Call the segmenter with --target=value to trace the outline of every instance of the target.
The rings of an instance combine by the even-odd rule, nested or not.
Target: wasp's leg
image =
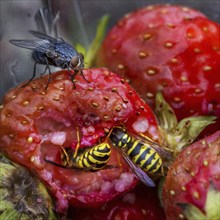
[[[25,87],[26,86],[35,78],[36,74],[36,68],[37,62],[35,62],[34,65],[34,69],[32,77],[30,78],[28,82],[21,86],[21,88]]]
[[[102,170],[111,169],[117,169],[119,167],[116,165],[105,165],[102,169]]]
[[[61,157],[63,165],[64,166],[71,167],[72,165],[71,161],[70,160],[69,156],[64,147],[60,146],[61,152]]]
[[[80,138],[79,129],[77,125],[76,124],[76,129],[77,141],[77,145],[73,156],[75,159],[78,153],[78,151],[80,144]]]
[[[117,158],[120,169],[121,173],[123,169],[122,166],[121,157],[119,153],[117,151]]]

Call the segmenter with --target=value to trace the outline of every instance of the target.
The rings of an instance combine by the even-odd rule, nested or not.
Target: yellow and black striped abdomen
[[[158,173],[161,171],[162,165],[162,160],[160,156],[149,144],[145,144],[138,140],[132,139],[132,140],[129,145],[128,148],[127,154],[133,162],[134,163],[140,167],[141,169],[147,173],[152,174]]]
[[[78,168],[82,168],[87,169],[91,171],[94,170],[92,171],[98,170],[104,167],[107,163],[110,157],[111,151],[110,147],[108,143],[104,143],[100,144],[87,150],[78,156],[77,156],[76,160],[76,164]]]

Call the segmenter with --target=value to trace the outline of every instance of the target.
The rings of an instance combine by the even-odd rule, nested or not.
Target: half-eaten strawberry
[[[127,191],[133,187],[137,181],[135,176],[128,166],[120,156],[120,154],[113,149],[108,164],[116,166],[110,169],[105,169],[95,172],[89,172],[78,169],[66,169],[55,165],[47,161],[51,161],[61,165],[60,148],[72,147],[74,151],[78,145],[77,134],[78,129],[80,139],[79,144],[79,148],[84,148],[99,144],[105,136],[105,132],[116,125],[122,125],[131,130],[137,133],[143,133],[155,141],[160,142],[158,127],[154,114],[148,106],[126,82],[120,77],[104,68],[96,69],[84,69],[83,72],[89,83],[80,76],[76,76],[75,81],[75,90],[68,71],[62,71],[52,74],[52,79],[46,91],[45,86],[47,82],[47,75],[32,81],[28,86],[21,88],[20,85],[7,93],[1,106],[1,113],[0,142],[1,150],[5,153],[13,160],[29,168],[39,176],[47,185],[57,200],[57,209],[60,213],[67,208],[68,204],[82,206],[98,206]]]

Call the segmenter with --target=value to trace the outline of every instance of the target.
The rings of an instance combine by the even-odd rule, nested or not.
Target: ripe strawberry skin
[[[126,77],[131,80],[131,84],[147,102],[153,107],[154,105],[154,98],[157,91],[162,91],[164,97],[175,111],[179,120],[192,115],[211,115],[220,116],[220,79],[219,75],[220,65],[219,25],[207,19],[202,14],[191,9],[185,10],[177,6],[168,6],[160,5],[141,9],[126,16],[119,21],[117,25],[113,27],[104,41],[97,59],[97,64],[101,66],[104,65],[108,67],[113,71],[118,73]],[[211,132],[217,129],[220,125],[220,118],[216,124],[205,132]],[[188,19],[184,19],[187,15]]]
[[[57,211],[62,212],[67,209],[68,203],[79,206],[98,206],[125,192],[134,186],[138,182],[133,173],[129,170],[127,165],[113,148],[109,164],[118,166],[118,168],[99,171],[97,172],[83,172],[76,170],[63,169],[45,161],[45,159],[61,164],[60,153],[60,146],[65,147],[76,147],[77,143],[76,126],[79,128],[80,136],[80,148],[91,146],[98,144],[104,136],[105,130],[110,128],[117,124],[123,125],[127,128],[137,132],[141,132],[159,142],[159,136],[157,124],[154,114],[149,107],[124,80],[113,73],[104,68],[97,69],[84,69],[83,74],[90,83],[86,82],[81,76],[76,76],[76,90],[73,86],[68,71],[62,71],[52,74],[52,79],[46,91],[44,89],[47,82],[47,75],[33,81],[27,86],[23,88],[19,87],[13,89],[6,94],[0,110],[1,121],[0,134],[0,150],[7,154],[12,160],[29,168],[33,171],[48,185],[50,190],[57,199]]]
[[[214,188],[219,194],[220,190],[220,165],[219,167],[220,156],[219,152],[220,146],[220,131],[218,131],[213,134],[207,137],[196,142],[185,149],[181,152],[172,165],[169,170],[163,187],[163,194],[162,196],[164,209],[168,220],[180,219],[184,219],[184,209],[181,209],[181,204],[190,204],[196,207],[204,213],[205,213],[206,217],[205,219],[211,219],[208,212],[205,208],[209,205],[217,206],[215,205],[218,203],[212,202],[216,199],[213,198],[211,202],[213,204],[207,204],[207,200],[208,192]]]

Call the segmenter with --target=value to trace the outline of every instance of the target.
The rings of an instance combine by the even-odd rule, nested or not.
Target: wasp
[[[114,126],[110,131],[108,135],[110,140],[112,144],[119,152],[123,157],[127,163],[131,168],[137,177],[147,186],[154,187],[155,185],[154,181],[147,174],[159,174],[163,173],[163,163],[162,156],[169,157],[168,153],[164,150],[158,144],[147,138],[144,139],[141,137],[131,133],[131,134],[127,132],[125,128],[118,126]]]
[[[76,74],[80,73],[87,82],[84,76],[82,70],[84,66],[84,58],[83,54],[76,51],[70,44],[66,43],[63,39],[59,38],[57,39],[43,33],[36,31],[30,31],[34,36],[39,39],[33,40],[9,40],[9,42],[16,46],[31,50],[33,51],[32,56],[35,62],[34,66],[34,70],[32,78],[23,86],[25,86],[31,82],[35,76],[36,72],[36,64],[42,64],[46,65],[45,72],[49,69],[49,78],[46,87],[47,88],[50,81],[51,73],[49,65],[53,65],[53,66],[62,68],[63,69],[69,69],[67,70],[73,69],[75,74],[71,74],[71,79],[74,83],[74,78]],[[75,83],[74,86],[75,88]]]
[[[108,143],[102,143],[100,144],[89,148],[83,149],[79,149],[79,150],[76,157],[74,157],[74,150],[71,148],[62,148],[61,146],[61,158],[62,164],[58,164],[52,161],[48,160],[45,161],[48,162],[63,168],[72,169],[78,169],[84,171],[97,171],[103,169],[115,168],[111,165],[107,165],[108,162],[111,154],[111,149]]]

